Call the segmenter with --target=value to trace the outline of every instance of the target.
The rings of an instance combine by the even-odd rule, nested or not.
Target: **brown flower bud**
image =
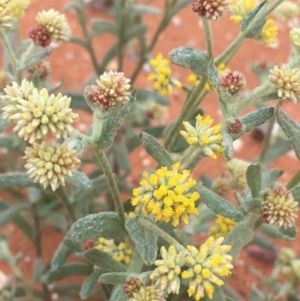
[[[239,119],[235,119],[235,122],[228,125],[228,132],[231,133],[237,134],[241,132],[243,126],[240,120]]]
[[[30,30],[29,35],[29,36],[33,41],[35,45],[38,45],[42,47],[46,47],[50,45],[51,41],[51,37],[46,28],[42,27],[41,25]]]
[[[245,76],[240,72],[236,71],[229,71],[227,72],[221,76],[220,81],[220,87],[227,90],[231,95],[233,95],[245,88],[246,84]]]
[[[228,1],[226,0],[193,0],[192,3],[192,10],[197,13],[202,17],[216,21],[220,17],[222,16],[224,11],[227,7],[228,5]]]
[[[124,293],[129,297],[133,297],[133,294],[139,291],[141,288],[143,284],[142,283],[138,278],[129,278],[131,279],[127,280],[123,286]]]

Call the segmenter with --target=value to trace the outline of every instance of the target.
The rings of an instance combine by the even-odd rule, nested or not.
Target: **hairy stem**
[[[197,165],[201,159],[205,157],[201,149],[198,149],[182,164],[181,168],[182,170],[186,169],[190,171],[192,171]]]
[[[211,27],[210,21],[204,17],[203,16],[202,21],[203,27],[205,35],[206,41],[207,53],[208,55],[212,60],[213,56],[213,43]]]
[[[295,174],[289,182],[287,183],[286,187],[289,191],[290,190],[296,186],[300,181],[300,169],[299,171],[295,173]]]
[[[154,232],[155,233],[171,245],[175,246],[177,250],[177,251],[181,251],[185,253],[187,252],[187,251],[184,246],[181,245],[177,240],[172,237],[167,233],[156,225],[145,219],[140,217],[139,219],[139,223],[146,228]]]
[[[70,202],[65,190],[61,185],[57,190],[57,194],[59,195],[66,210],[67,211],[71,221],[74,223],[77,220],[74,209],[71,203]]]
[[[124,227],[125,221],[125,216],[123,204],[121,200],[121,199],[117,183],[112,171],[109,163],[107,159],[106,155],[102,149],[100,149],[95,145],[91,143],[90,145],[95,154],[95,155],[99,162],[106,177],[115,205],[121,223]]]
[[[268,127],[266,135],[264,139],[263,147],[258,160],[261,164],[262,163],[264,159],[270,144],[272,131],[274,127],[275,123],[275,116],[274,116],[269,120],[268,125]]]
[[[119,16],[120,20],[119,19],[120,24],[119,29],[118,48],[118,71],[121,72],[123,68],[124,51],[124,47],[123,43],[124,37],[125,28],[126,20],[126,13],[125,8],[126,0],[121,0],[121,4]]]

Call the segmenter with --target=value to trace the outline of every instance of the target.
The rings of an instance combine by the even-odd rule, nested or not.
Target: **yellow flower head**
[[[243,19],[250,11],[254,9],[256,1],[257,0],[231,0],[229,4],[229,10],[231,14],[231,18],[230,19],[236,23],[240,23]]]
[[[171,171],[166,167],[158,168],[155,173],[151,174],[144,172],[139,188],[133,190],[132,205],[134,206],[138,206],[139,210],[146,216],[152,213],[156,221],[163,221],[168,222],[172,221],[173,226],[177,226],[181,220],[187,225],[189,221],[189,214],[198,214],[197,208],[195,207],[195,203],[199,198],[200,196],[198,192],[190,192],[190,190],[197,182],[190,177],[190,173],[187,169],[179,173],[179,162],[173,165]]]
[[[197,86],[199,83],[201,79],[201,76],[194,74],[190,74],[188,77],[187,81],[195,86]],[[226,67],[224,63],[221,63],[218,67],[218,72],[219,76],[221,76],[225,73],[230,70],[230,69]],[[210,81],[207,81],[204,88],[208,91],[212,89],[212,85],[211,85]]]
[[[122,242],[118,245],[116,245],[114,241],[112,239],[108,240],[102,237],[98,238],[98,243],[94,248],[102,251],[112,256],[115,260],[119,262],[123,262],[128,265],[130,263],[133,252],[132,248],[129,247],[126,243]]]
[[[200,147],[205,155],[216,159],[218,155],[222,155],[222,148],[221,144],[222,140],[222,134],[220,133],[221,125],[222,124],[218,124],[212,127],[213,119],[208,116],[204,118],[199,114],[196,118],[196,127],[193,127],[188,121],[183,121],[183,123],[185,130],[180,131],[180,133],[186,140],[190,145],[194,145]]]
[[[160,252],[162,259],[154,261],[157,267],[150,276],[150,280],[155,280],[155,284],[162,292],[166,289],[168,294],[173,293],[178,295],[180,288],[180,279],[179,277],[181,272],[181,268],[185,263],[185,257],[182,251],[178,252],[175,247],[176,246],[170,245],[167,251],[164,246],[160,248]]]
[[[236,224],[232,219],[227,218],[220,215],[217,215],[217,218],[215,222],[215,225],[210,228],[209,231],[212,236],[216,239],[220,237],[225,237],[231,230]]]
[[[220,237],[216,240],[211,236],[198,249],[193,246],[187,246],[190,255],[186,257],[186,265],[190,268],[187,270],[182,272],[182,279],[189,279],[189,284],[188,293],[189,297],[194,296],[195,300],[199,300],[204,297],[205,293],[206,293],[209,299],[212,299],[214,291],[213,283],[220,287],[225,283],[217,276],[224,277],[229,276],[233,267],[231,263],[233,257],[227,254],[231,249],[231,245],[221,245],[225,237]]]
[[[278,34],[278,29],[275,25],[275,23],[273,19],[268,19],[265,24],[260,34],[257,38],[258,41],[267,46],[275,44],[277,42],[276,38]]]
[[[160,52],[155,59],[150,60],[150,64],[154,70],[155,72],[150,74],[148,77],[149,82],[150,81],[154,81],[154,89],[159,91],[158,92],[163,96],[172,94],[173,90],[172,86],[174,85],[178,88],[179,88],[183,87],[181,83],[175,79],[171,77],[172,72],[169,66],[169,62],[166,58],[165,60]]]
[[[11,0],[8,5],[8,9],[11,16],[17,18],[21,17],[25,13],[29,6],[30,2],[29,0]]]

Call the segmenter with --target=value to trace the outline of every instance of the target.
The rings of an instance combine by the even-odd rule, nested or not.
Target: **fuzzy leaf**
[[[2,211],[1,210],[0,219],[0,226],[2,226],[7,223],[14,219],[18,214],[24,211],[26,211],[30,209],[30,204],[26,203],[21,203],[19,204],[15,204]]]
[[[222,141],[222,147],[225,158],[229,161],[233,158],[233,140],[230,134],[226,131],[222,131],[221,133],[223,138]]]
[[[128,42],[133,39],[137,37],[140,37],[145,35],[147,30],[147,26],[144,24],[140,24],[132,28],[127,30],[124,35],[124,38],[126,42]]]
[[[91,267],[85,264],[79,263],[70,263],[63,266],[58,270],[52,271],[54,270],[51,270],[45,274],[42,278],[42,282],[49,284],[55,281],[64,279],[68,277],[81,275],[85,276],[89,275],[92,271]]]
[[[264,249],[273,252],[277,252],[277,247],[272,243],[264,236],[259,235],[255,235],[251,244],[255,244]]]
[[[0,187],[4,187],[6,188],[16,186],[20,187],[35,186],[39,187],[38,184],[33,183],[33,182],[26,173],[7,173],[9,174],[4,174],[0,175]]]
[[[279,109],[277,113],[277,119],[279,124],[288,138],[290,142],[294,149],[296,155],[299,160],[300,160],[300,138],[299,140],[300,134],[300,125],[296,122],[294,120],[281,110]]]
[[[297,201],[299,204],[300,206],[300,185],[295,186],[290,192],[292,193],[292,194],[296,202]]]
[[[70,107],[74,109],[78,109],[86,111],[91,112],[91,111],[90,107],[87,104],[83,95],[81,94],[77,94],[69,92],[68,92],[64,95],[68,95],[66,96],[71,97],[71,102]]]
[[[75,186],[76,188],[83,189],[90,189],[92,186],[92,182],[86,174],[80,171],[76,170],[73,174],[73,176],[69,178],[68,177],[68,182],[69,182]]]
[[[92,36],[99,36],[103,34],[104,33],[109,33],[116,36],[118,35],[118,30],[117,25],[109,21],[102,19],[93,19],[91,20],[92,30]]]
[[[250,226],[243,221],[239,223],[227,234],[224,244],[230,244],[232,247],[230,254],[234,257],[236,257],[241,250],[248,244],[251,242],[254,236],[254,230],[249,227]]]
[[[241,31],[243,31],[247,30],[247,29],[252,22],[256,15],[266,8],[267,4],[267,1],[265,1],[261,3],[246,15],[243,19],[241,25]],[[256,19],[256,23],[255,26],[247,35],[248,38],[254,38],[258,36],[261,32],[265,23],[266,23],[266,16],[265,18],[261,18],[258,22]]]
[[[210,209],[217,214],[221,214],[223,216],[233,219],[237,221],[241,220],[243,217],[241,213],[230,203],[216,194],[205,187],[199,184],[197,184],[195,188],[196,191],[199,192],[200,196],[200,201],[203,201],[206,205]]]
[[[212,85],[215,89],[218,87],[220,79],[219,77],[218,70],[215,65],[214,60],[210,60],[207,67],[207,72],[208,78],[210,81]]]
[[[161,10],[155,7],[147,5],[140,5],[136,4],[136,5],[131,6],[132,13],[139,15],[147,14],[156,15],[161,14]]]
[[[69,149],[72,150],[76,150],[76,152],[77,156],[81,155],[83,152],[87,144],[87,141],[86,136],[83,135],[78,133],[78,131],[74,130],[71,135],[72,136],[65,140],[67,144]]]
[[[294,224],[293,226],[286,229],[284,228],[280,228],[279,231],[285,235],[289,237],[293,240],[294,240],[297,234],[298,230],[296,226]]]
[[[21,61],[20,64],[17,69],[20,71],[26,70],[28,68],[34,64],[42,60],[47,57],[51,54],[52,50],[47,49],[42,52],[30,56],[25,60],[27,61]]]
[[[77,220],[72,226],[67,236],[74,241],[80,243],[90,239],[96,239],[102,237],[109,239],[123,240],[126,235],[125,231],[122,227],[117,213],[113,212],[103,212],[95,214],[91,214]]]
[[[144,132],[140,132],[142,133],[139,133],[139,138],[142,140],[143,146],[149,155],[154,158],[157,163],[163,166],[167,166],[169,167],[174,163],[172,159],[169,154],[163,146],[161,146],[159,142],[152,136]]]
[[[53,270],[57,270],[61,268],[64,263],[65,265],[65,263],[68,258],[72,253],[72,251],[65,243],[65,242],[66,237],[60,244],[56,250],[54,255],[51,260],[51,269]]]
[[[124,272],[125,273],[111,272],[113,273],[108,273],[102,274],[100,278],[99,277],[99,282],[101,283],[117,285],[115,284],[121,284],[125,283],[125,282],[130,275],[130,273]]]
[[[123,289],[123,285],[120,285],[116,286],[109,300],[110,301],[124,301],[128,300],[128,298],[125,294]]]
[[[247,182],[251,192],[253,198],[259,198],[259,193],[262,188],[262,174],[261,167],[258,163],[257,165],[250,165],[247,169],[246,175],[247,179]]]
[[[144,227],[138,222],[138,218],[130,218],[132,219],[127,219],[125,223],[125,227],[128,233],[134,242],[138,251],[142,258],[145,264],[150,265],[155,261],[157,255],[158,249],[157,243],[158,237],[155,233],[149,230]]]
[[[178,0],[173,6],[170,10],[170,16],[174,16],[175,15],[180,11],[186,6],[190,4],[191,1],[189,0]]]
[[[275,170],[271,170],[263,172],[262,177],[262,189],[267,188],[273,184],[274,184],[277,179],[282,175],[284,171],[282,170],[277,170],[273,169]]]
[[[221,112],[222,110],[223,115],[227,117],[229,114],[227,104],[230,100],[232,97],[232,96],[227,90],[223,89],[221,90],[216,90],[216,91],[218,95],[218,99],[220,106]]]
[[[179,47],[179,48],[172,50],[169,54],[170,59],[172,63],[183,67],[191,70],[195,73],[203,76],[207,76],[207,71],[209,59],[206,52],[198,50],[191,48]]]
[[[98,146],[99,148],[104,149],[108,147],[111,143],[116,134],[116,132],[118,128],[122,122],[123,119],[128,113],[132,107],[134,103],[135,99],[135,93],[133,93],[128,103],[125,104],[122,108],[114,117],[110,118],[103,123],[100,140],[99,139]]]
[[[99,267],[106,269],[110,271],[119,272],[124,272],[126,271],[126,267],[122,264],[117,261],[107,253],[103,251],[93,248],[88,250],[83,254],[84,259],[88,262]]]
[[[98,282],[99,277],[106,272],[102,269],[97,269],[89,275],[82,285],[81,289],[79,294],[80,294],[81,299],[85,300],[90,297],[94,289]]]
[[[293,241],[294,239],[294,238],[282,232],[278,229],[273,226],[266,224],[262,224],[259,229],[265,234],[273,238],[277,238],[283,239],[289,241]]]

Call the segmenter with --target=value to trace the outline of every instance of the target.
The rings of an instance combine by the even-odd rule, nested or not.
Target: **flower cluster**
[[[154,262],[157,267],[150,276],[150,280],[155,280],[155,285],[158,286],[161,291],[167,290],[168,294],[172,293],[177,294],[179,293],[180,285],[180,280],[181,268],[185,263],[185,255],[182,251],[178,252],[175,247],[171,245],[167,251],[164,246],[160,248],[161,259]]]
[[[186,265],[191,268],[182,272],[182,279],[189,279],[188,296],[194,296],[195,300],[200,300],[206,293],[211,300],[215,289],[213,285],[221,286],[225,283],[218,277],[225,277],[231,274],[230,270],[234,267],[231,263],[233,257],[227,254],[231,249],[231,245],[221,245],[225,237],[219,237],[216,241],[213,237],[209,237],[198,249],[193,246],[187,246],[187,248],[190,253],[186,258]]]
[[[236,23],[240,23],[243,19],[250,11],[254,9],[256,1],[257,0],[232,0],[229,2],[229,6],[228,8],[231,14],[231,18],[230,19]]]
[[[71,98],[64,96],[60,93],[56,96],[53,94],[49,95],[47,89],[38,90],[34,88],[32,83],[27,81],[24,79],[19,87],[16,83],[14,83],[4,89],[5,95],[1,97],[3,98],[7,104],[3,109],[3,118],[17,124],[14,128],[14,132],[17,132],[19,136],[30,143],[40,139],[46,135],[50,130],[58,138],[67,138],[68,134],[73,130],[71,124],[78,115],[74,113],[70,107]]]
[[[195,203],[199,198],[200,196],[198,192],[190,192],[190,189],[195,186],[196,181],[191,178],[188,170],[179,171],[180,163],[173,164],[171,171],[166,167],[162,167],[156,170],[154,174],[143,173],[143,178],[140,183],[140,187],[133,190],[133,196],[131,202],[133,206],[138,206],[138,209],[146,216],[152,213],[156,221],[163,221],[168,222],[172,221],[173,226],[177,226],[181,219],[186,225],[189,220],[189,214],[198,214],[197,208],[195,207]]]
[[[29,0],[10,0],[10,2],[8,4],[8,9],[11,16],[17,18],[21,17],[25,13],[29,6],[30,2]]]
[[[228,71],[221,76],[220,81],[220,85],[219,83],[220,88],[227,90],[231,95],[233,95],[244,89],[246,86],[246,81],[245,76],[241,73],[237,71]]]
[[[278,29],[275,25],[275,23],[273,19],[268,19],[265,24],[262,30],[262,31],[257,38],[258,41],[267,46],[275,44],[277,42],[276,38],[278,34]]]
[[[85,93],[85,97],[87,101],[91,108],[99,108],[105,111],[121,106],[128,102],[130,93],[129,90],[131,87],[130,83],[130,79],[126,78],[123,72],[109,71],[102,74],[97,81],[97,85],[87,86]]]
[[[300,49],[300,28],[293,28],[290,32],[290,39],[293,46],[299,51]]]
[[[230,172],[232,176],[233,185],[238,189],[242,189],[246,187],[247,186],[247,182],[246,173],[247,169],[250,164],[250,163],[247,162],[242,160],[236,159],[232,159],[231,161],[227,162],[226,166],[227,168]]]
[[[38,26],[30,31],[29,35],[35,44],[44,47],[49,46],[51,42],[62,43],[68,41],[71,35],[71,31],[64,14],[61,14],[53,9],[47,11],[43,11],[38,13],[36,18]]]
[[[215,159],[217,158],[217,155],[222,155],[222,148],[221,144],[222,140],[222,134],[220,133],[221,125],[222,124],[218,124],[212,127],[213,119],[208,116],[204,118],[199,114],[196,118],[196,127],[193,127],[189,122],[185,121],[183,123],[185,130],[181,130],[180,133],[186,140],[188,144],[200,147],[203,153],[207,156],[209,156]]]
[[[126,243],[122,242],[118,245],[116,245],[112,239],[108,240],[102,237],[98,238],[98,243],[94,248],[102,251],[112,256],[115,260],[119,262],[123,262],[128,265],[130,263],[133,252],[132,248],[129,247]]]
[[[11,22],[12,18],[11,15],[7,14],[9,13],[8,5],[11,0],[0,0],[0,29],[5,30],[11,27]]]
[[[300,95],[300,69],[297,68],[293,69],[288,69],[283,65],[282,67],[274,66],[274,68],[269,71],[269,81],[276,86],[278,92],[278,96],[283,99],[286,100],[290,100],[295,103],[297,102],[297,99]]]
[[[201,76],[194,74],[190,74],[187,80],[189,82],[195,86],[197,86],[199,83],[201,79]],[[224,63],[222,63],[217,67],[219,76],[221,76],[225,74],[225,73],[230,71],[229,68],[226,67]],[[208,91],[212,89],[212,85],[211,84],[208,80],[204,87],[204,89]]]
[[[170,76],[172,72],[169,66],[169,62],[166,58],[165,60],[160,52],[155,59],[150,60],[150,64],[154,70],[155,72],[156,73],[151,73],[148,77],[149,82],[150,81],[154,81],[154,89],[158,91],[161,95],[165,96],[166,95],[172,94],[173,90],[172,86],[174,85],[178,88],[179,88],[183,87],[181,83],[175,79]]]
[[[65,186],[65,177],[72,177],[74,170],[76,165],[80,163],[80,160],[76,158],[76,150],[69,150],[67,145],[65,144],[58,145],[54,147],[47,146],[45,142],[42,142],[40,145],[36,143],[33,144],[33,147],[27,147],[25,151],[25,155],[23,158],[27,160],[25,167],[28,171],[29,177],[36,183],[38,182],[43,185],[44,189],[50,185],[54,192],[60,185]]]
[[[231,230],[236,224],[235,221],[229,218],[224,217],[218,214],[215,223],[215,225],[210,228],[209,231],[212,236],[216,239],[220,237],[225,237]]]
[[[217,20],[223,15],[224,11],[228,6],[228,0],[193,0],[192,3],[192,10],[197,13],[198,13],[199,16],[204,17],[207,19],[216,21]]]
[[[284,1],[276,8],[275,12],[277,17],[284,19],[285,18],[290,20],[296,18],[297,16],[300,12],[299,6],[295,3],[290,1]]]
[[[273,225],[277,227],[283,227],[286,229],[294,225],[295,223],[295,219],[297,218],[298,204],[294,199],[292,195],[285,187],[281,186],[277,186],[276,188],[269,190],[262,204],[261,211],[261,215],[264,222]]]

